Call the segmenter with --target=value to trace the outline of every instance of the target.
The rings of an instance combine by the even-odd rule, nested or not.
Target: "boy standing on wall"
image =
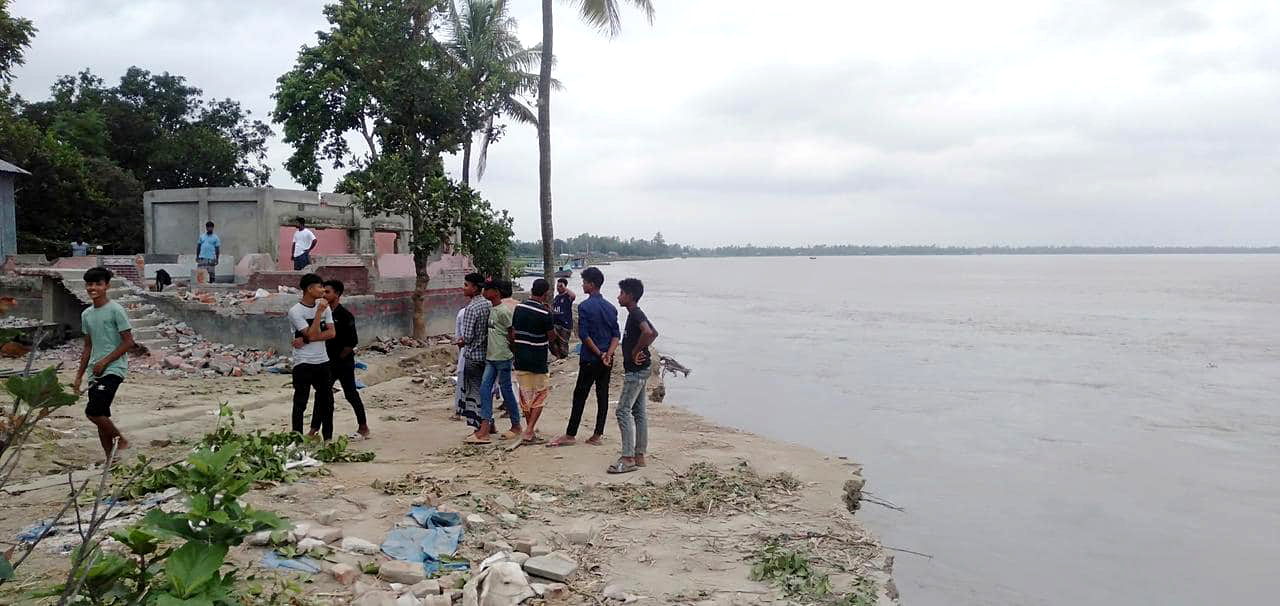
[[[73,387],[74,393],[79,394],[86,369],[92,370],[88,387],[88,403],[85,410],[86,417],[96,426],[101,445],[107,457],[111,457],[113,448],[123,450],[129,447],[129,442],[112,422],[110,408],[118,389],[127,374],[127,353],[134,345],[130,322],[124,309],[116,302],[110,301],[107,293],[113,273],[102,266],[86,270],[84,277],[86,291],[93,304],[82,312],[82,326],[85,341]]]
[[[197,267],[206,270],[209,283],[214,283],[216,279],[216,269],[220,256],[220,239],[214,232],[214,223],[210,221],[205,224],[206,232],[199,237],[197,245]]]
[[[293,344],[293,388],[292,431],[302,433],[305,412],[312,388],[316,391],[312,426],[320,429],[324,440],[333,439],[333,402],[332,381],[328,355],[324,341],[331,339],[336,335],[332,314],[324,297],[324,286],[321,277],[311,272],[302,276],[299,286],[302,291],[301,301],[290,308],[288,316],[294,336]],[[312,429],[311,436],[317,430]]]
[[[295,224],[296,229],[292,239],[292,256],[294,271],[300,271],[311,263],[310,254],[318,243],[318,238],[311,230],[307,228],[303,217],[297,217]]]

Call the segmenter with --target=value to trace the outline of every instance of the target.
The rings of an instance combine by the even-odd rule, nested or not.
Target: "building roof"
[[[2,159],[0,159],[0,172],[16,173],[30,175],[31,173],[17,166]]]

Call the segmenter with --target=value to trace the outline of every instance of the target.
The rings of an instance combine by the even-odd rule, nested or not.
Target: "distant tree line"
[[[579,255],[589,251],[593,256],[614,254],[625,257],[662,258],[687,254],[692,257],[692,248],[678,244],[667,242],[659,231],[652,239],[631,238],[623,239],[617,236],[603,236],[584,233],[567,239],[555,239],[554,253],[560,254]],[[542,241],[517,241],[512,244],[511,254],[520,257],[540,257],[542,253]]]
[[[703,248],[665,243],[660,232],[649,240],[634,238],[623,239],[616,236],[602,236],[585,233],[566,240],[556,239],[556,252],[577,255],[590,251],[593,256],[613,253],[626,257],[659,258],[679,256],[702,257],[795,256],[899,256],[922,255],[1076,255],[1099,254],[1189,254],[1280,253],[1280,247],[1239,247],[1217,246],[1185,247],[1135,246],[1105,247],[1083,246],[1004,246],[958,247],[930,245],[890,245],[876,246],[847,244],[842,245],[778,246],[737,245]],[[526,257],[538,256],[542,243],[517,241],[512,248],[512,255]]]

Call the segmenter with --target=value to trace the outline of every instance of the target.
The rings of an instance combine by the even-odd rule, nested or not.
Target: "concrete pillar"
[[[258,253],[270,254],[275,262],[279,262],[278,256],[279,218],[270,187],[261,187],[256,189],[258,212],[260,219],[257,238],[258,244]]]
[[[197,235],[203,232],[205,223],[210,220],[209,203],[209,196],[210,192],[209,188],[197,188],[196,193],[198,210],[197,225]]]
[[[154,254],[154,235],[153,231],[155,228],[153,214],[154,194],[151,192],[144,192],[143,197],[144,227],[144,254]]]
[[[55,299],[57,286],[53,278],[46,276],[41,276],[42,298],[41,320],[47,324],[56,322],[56,304]]]

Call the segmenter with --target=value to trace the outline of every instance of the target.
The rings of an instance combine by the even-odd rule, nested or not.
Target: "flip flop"
[[[609,466],[606,471],[610,474],[619,474],[633,472],[637,470],[637,466],[632,463],[627,463],[621,459],[618,459],[615,463]]]
[[[482,439],[474,437],[472,434],[462,441],[464,444],[483,445],[487,445],[492,444],[492,441],[488,439]]]
[[[519,438],[522,434],[518,432],[510,430],[505,432],[499,436],[499,440],[505,441],[514,439]]]
[[[546,439],[540,436],[536,436],[530,439],[524,439],[523,442],[524,444],[535,445],[548,443]]]
[[[552,448],[573,446],[578,443],[575,441],[571,441],[559,442],[554,440],[547,443],[545,447]]]

